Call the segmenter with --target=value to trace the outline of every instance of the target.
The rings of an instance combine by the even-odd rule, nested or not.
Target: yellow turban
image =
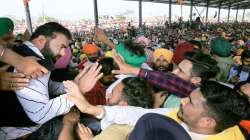
[[[167,49],[161,48],[157,49],[156,49],[153,54],[154,62],[159,58],[162,56],[168,61],[168,63],[172,62],[173,54],[173,52]]]
[[[105,53],[105,57],[111,57],[112,59],[112,51],[108,51]]]

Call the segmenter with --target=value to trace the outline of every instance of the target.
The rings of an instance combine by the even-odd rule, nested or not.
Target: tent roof
[[[207,5],[207,3],[209,3],[209,7],[215,8],[219,8],[220,5],[222,9],[228,9],[230,7],[232,9],[250,9],[250,0],[193,0],[193,5],[196,6],[206,7]],[[141,0],[144,2],[148,2],[163,3],[168,4],[169,2],[169,0]],[[183,5],[187,5],[190,6],[191,4],[191,0],[181,0],[183,1]],[[177,1],[178,0],[172,0],[172,4],[178,4]],[[140,1],[138,0],[127,0],[130,1]]]

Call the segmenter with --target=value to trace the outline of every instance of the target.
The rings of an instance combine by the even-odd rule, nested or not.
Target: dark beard
[[[182,105],[180,105],[179,110],[177,113],[177,115],[178,119],[179,119],[184,122],[185,122],[183,118],[183,110]]]
[[[168,71],[167,67],[161,66],[156,67],[154,64],[153,69],[155,70],[163,72],[167,72]]]
[[[47,59],[51,61],[52,61],[53,64],[57,63],[56,62],[56,58],[53,53],[51,49],[50,48],[50,41],[46,41],[44,48],[41,50],[41,52],[44,56],[46,60]]]

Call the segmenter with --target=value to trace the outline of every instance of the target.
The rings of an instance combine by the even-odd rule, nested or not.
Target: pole
[[[24,4],[26,16],[26,21],[29,33],[32,34],[33,30],[32,29],[32,25],[31,18],[30,14],[29,5],[28,1],[24,1]]]
[[[191,0],[190,15],[190,22],[192,22],[193,9],[193,0]]]
[[[245,7],[243,11],[242,22],[244,22],[245,12]]]
[[[208,18],[209,6],[209,0],[207,0],[206,15],[206,27],[208,22]]]
[[[221,8],[221,4],[219,4],[218,17],[218,24],[220,21],[220,16]]]
[[[94,0],[94,16],[95,22],[95,26],[98,26],[99,22],[98,17],[98,9],[97,0]]]
[[[230,5],[228,11],[227,23],[229,23],[230,13]]]
[[[142,25],[142,0],[139,0],[139,27],[143,26]]]
[[[238,20],[238,8],[237,6],[236,17],[236,23]]]
[[[170,26],[171,24],[172,19],[171,21],[172,18],[172,0],[169,0],[169,22]]]

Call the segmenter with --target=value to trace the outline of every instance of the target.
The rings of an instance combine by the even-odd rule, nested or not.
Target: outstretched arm
[[[24,57],[16,53],[9,49],[2,46],[0,46],[0,59],[1,61],[11,65],[13,66],[19,71],[23,73],[27,76],[30,76],[31,78],[35,78],[44,74],[48,73],[48,70],[39,64],[37,62],[34,58],[30,57]]]
[[[95,28],[95,37],[98,41],[102,42],[108,46],[108,47],[112,49],[115,48],[115,44],[111,42],[105,34],[100,28],[96,27]]]

